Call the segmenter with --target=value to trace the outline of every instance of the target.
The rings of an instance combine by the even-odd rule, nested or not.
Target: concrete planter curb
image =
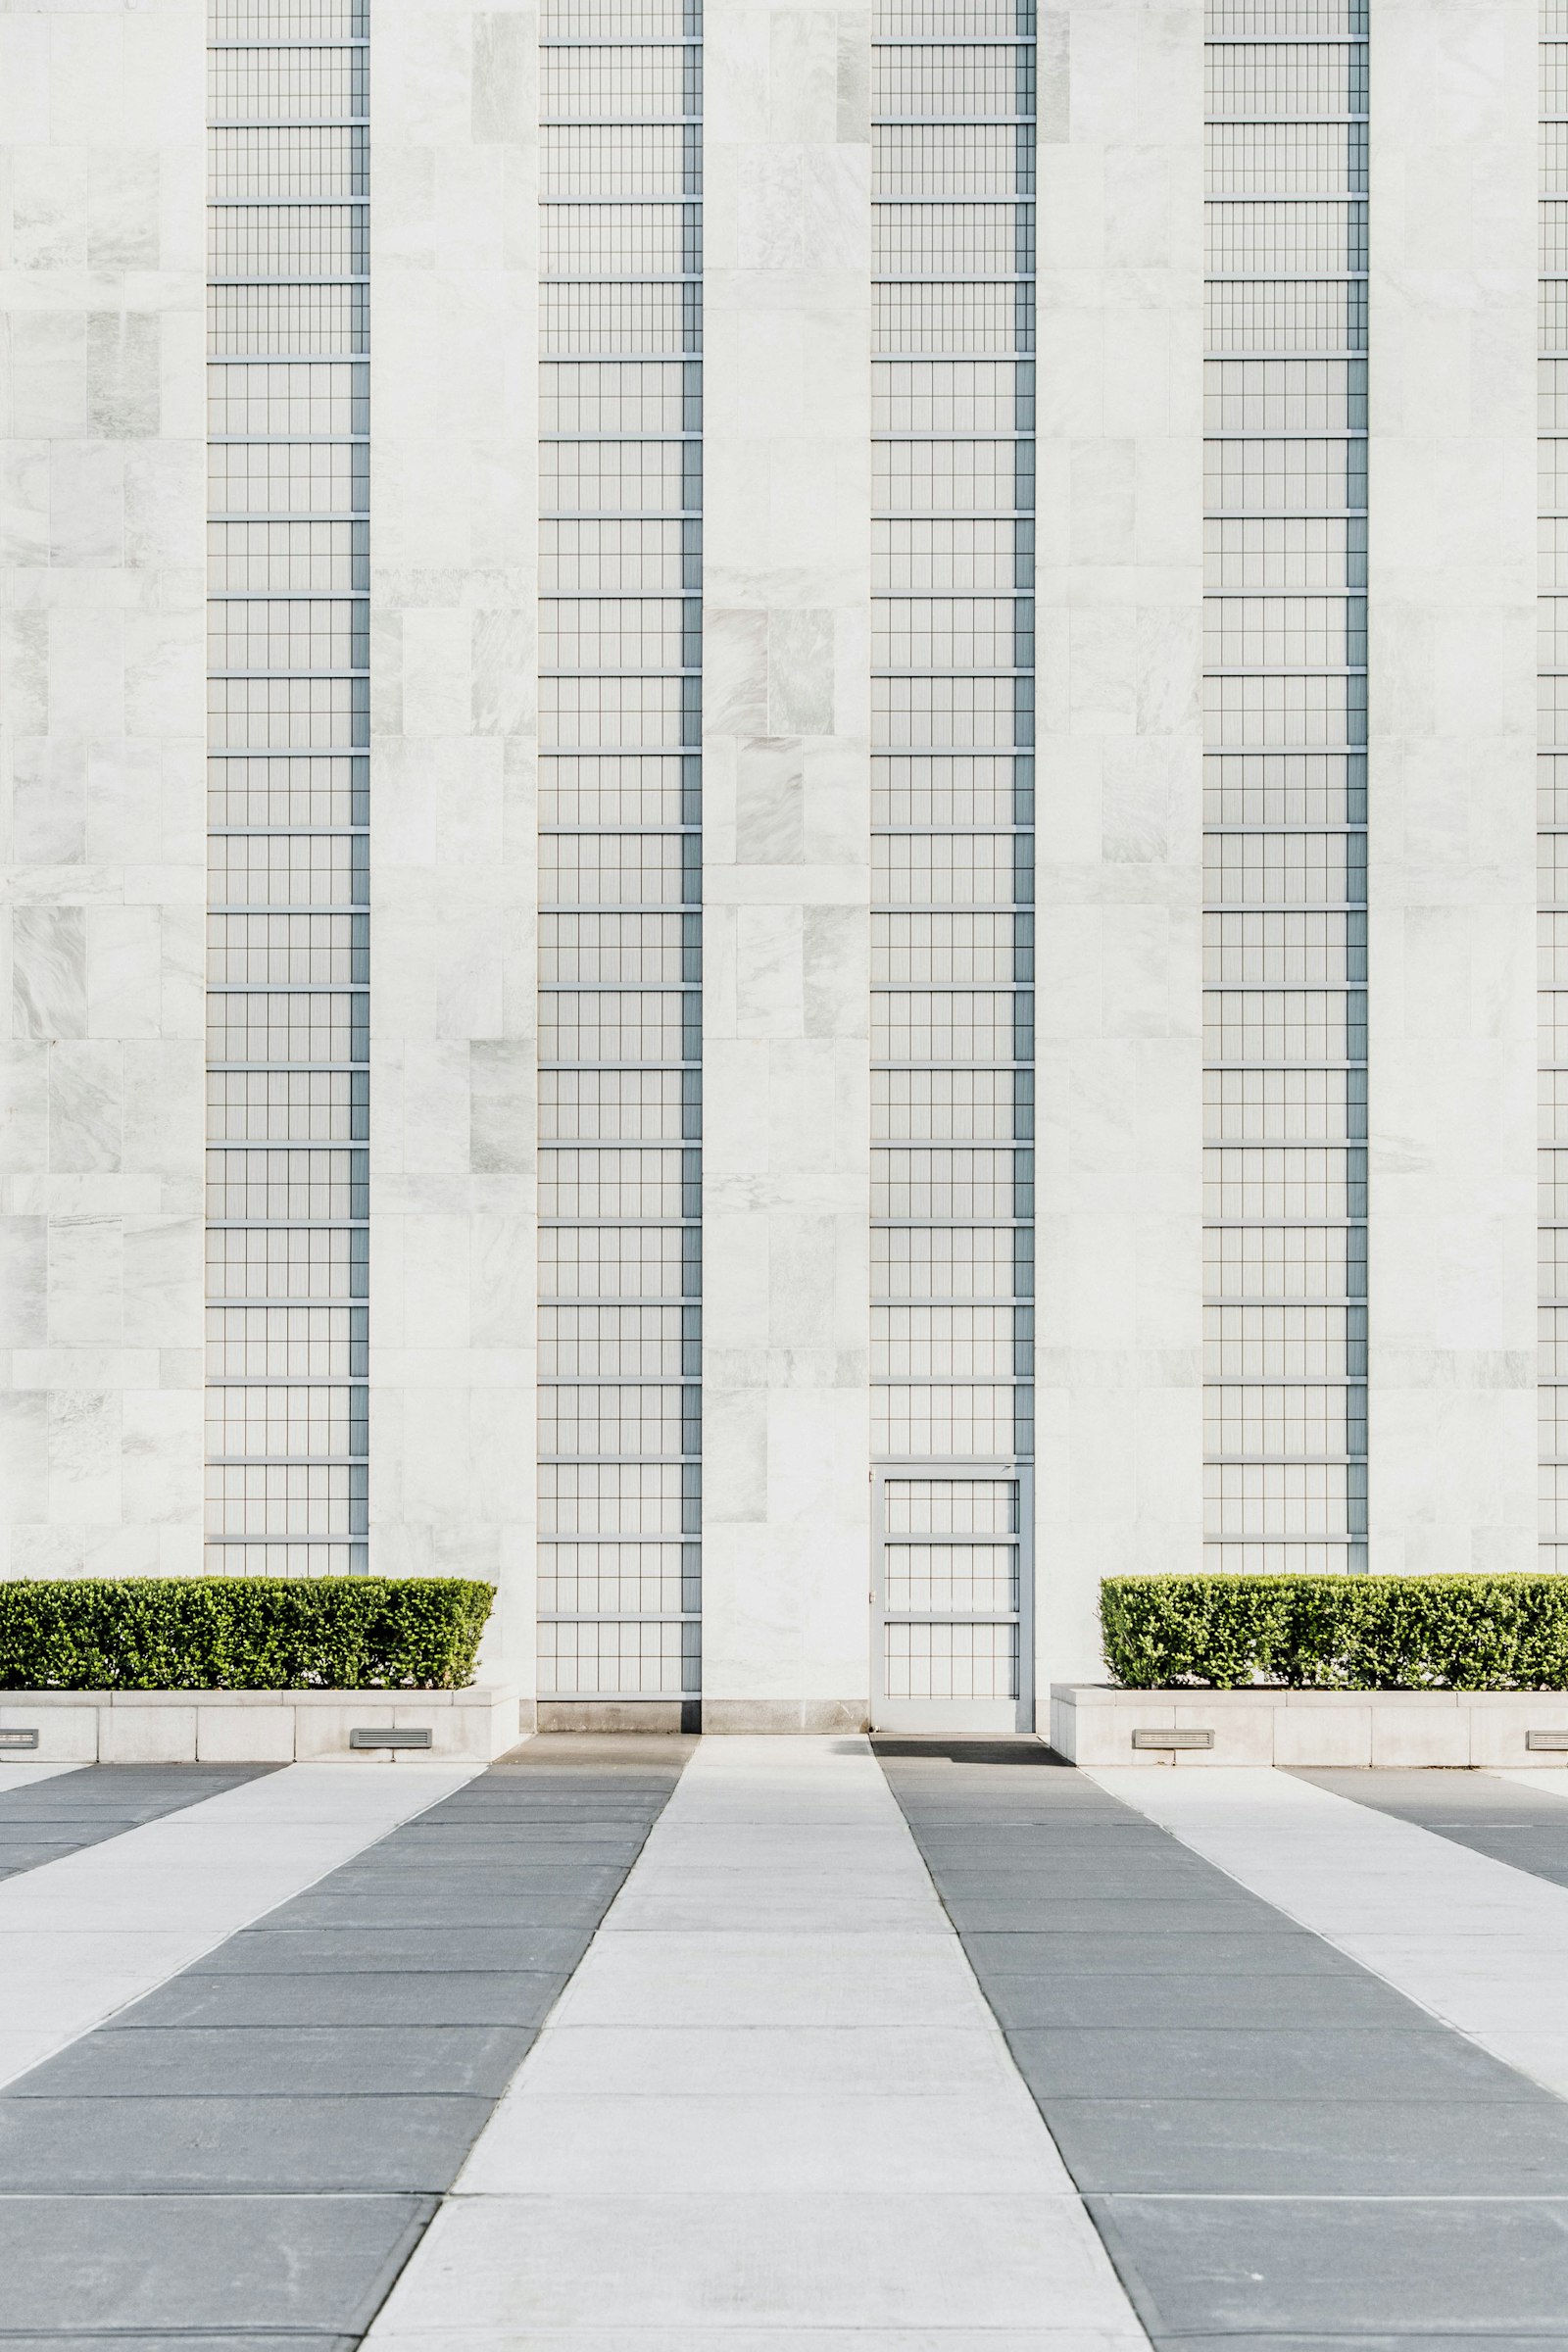
[[[391,1755],[488,1762],[514,1745],[521,1735],[519,1696],[514,1687],[488,1685],[450,1690],[319,1690],[0,1691],[0,1755],[43,1761],[92,1763],[267,1762],[275,1763],[353,1756],[357,1763],[386,1762]],[[397,1750],[353,1748],[350,1733],[367,1730],[429,1731],[429,1746]],[[3,1735],[35,1732],[25,1747]]]
[[[1096,1768],[1165,1763],[1192,1766],[1380,1767],[1384,1768],[1568,1766],[1568,1750],[1533,1747],[1528,1735],[1555,1734],[1568,1740],[1568,1692],[1333,1691],[1275,1689],[1131,1690],[1112,1686],[1053,1685],[1050,1742],[1063,1757]],[[1207,1732],[1212,1743],[1189,1744],[1198,1735]],[[1164,1733],[1179,1736],[1169,1745],[1160,1743]]]

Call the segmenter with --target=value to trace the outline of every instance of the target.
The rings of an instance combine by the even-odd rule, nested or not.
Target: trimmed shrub
[[[0,1582],[0,1688],[8,1690],[270,1690],[381,1688],[447,1689],[468,1685],[496,1588],[474,1580],[407,1578],[232,1579],[201,1577]]]
[[[1568,1576],[1524,1574],[1424,1576],[1159,1576],[1108,1578],[1102,1585],[1101,1609],[1106,1656],[1115,1681],[1129,1688],[1271,1686],[1338,1690],[1568,1690]]]

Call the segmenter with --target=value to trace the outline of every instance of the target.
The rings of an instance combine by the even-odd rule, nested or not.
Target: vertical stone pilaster
[[[371,938],[370,1535],[372,1571],[481,1575],[501,1587],[486,1657],[533,1692],[535,1196],[537,22],[532,6],[473,8],[464,0],[395,0],[375,21],[370,140],[374,251],[371,386]]]
[[[0,435],[8,524],[0,550],[0,823],[5,835],[7,1006],[0,1032],[0,1086],[7,1100],[0,1175],[0,1575],[193,1573],[201,1567],[205,540],[204,375],[205,19],[200,0],[155,0],[154,6],[17,12],[0,19],[0,133],[9,180],[0,247],[6,364],[0,370]]]
[[[1506,0],[1480,12],[1448,0],[1376,0],[1371,20],[1369,551],[1369,1565],[1387,1573],[1528,1568],[1535,1563],[1535,1231],[1534,464],[1537,52],[1534,0]]]
[[[1075,0],[1042,14],[1039,104],[1037,1035],[1037,1686],[1100,1674],[1097,1611],[1101,1576],[1201,1566],[1201,567],[1203,15],[1200,0]]]
[[[868,1069],[870,391],[869,14],[862,4],[811,10],[715,0],[706,13],[705,1043],[705,1724],[710,1728],[819,1729],[863,1720],[869,1673],[869,1100]]]

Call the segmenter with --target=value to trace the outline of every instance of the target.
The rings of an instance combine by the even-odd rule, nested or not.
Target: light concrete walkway
[[[11,2082],[407,1820],[464,1786],[481,1767],[375,1762],[291,1765],[0,1883],[0,2082]]]
[[[1140,2352],[1145,2336],[1005,2047],[883,1777],[863,1740],[720,1740],[702,1743],[577,1973],[370,2332],[376,2352],[509,2346],[513,2352],[779,2351],[783,2345],[861,2352]]]
[[[1088,1776],[1293,1920],[1315,1933],[1496,2057],[1560,2096],[1568,2096],[1568,2017],[1562,1994],[1568,1980],[1568,1888],[1481,1854],[1416,1825],[1281,1772],[1242,1769],[1208,1772],[1152,1767],[1094,1771]],[[1538,1788],[1548,1775],[1506,1775]]]

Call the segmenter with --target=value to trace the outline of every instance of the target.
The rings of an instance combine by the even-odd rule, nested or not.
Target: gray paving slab
[[[59,1818],[86,1821],[111,1813],[134,1821],[154,1819],[281,1769],[270,1763],[207,1764],[152,1764],[89,1765],[0,1793],[0,1824],[20,1825]]]
[[[1007,2029],[1007,2039],[1018,2067],[1042,2098],[1255,2098],[1269,2103],[1329,2099],[1345,2088],[1364,2100],[1514,2100],[1531,2095],[1531,2086],[1518,2075],[1446,2027],[1419,2023],[1423,2013],[1406,2003],[1403,2028],[1274,2028]]]
[[[959,1768],[946,1773],[923,1775],[915,1763],[905,1761],[896,1765],[913,1800],[920,1805],[955,1807],[981,1798],[989,1815],[1026,1808],[1063,1813],[1102,1811],[1101,1794],[1089,1783],[1062,1779],[1060,1771],[1042,1775],[1000,1776],[990,1767]],[[1000,1778],[1006,1778],[1006,1787],[998,1786]]]
[[[108,2031],[93,2033],[9,2085],[7,2099],[20,2102],[38,2097],[207,2096],[442,2092],[498,2096],[532,2043],[532,2029],[510,2026],[357,2025],[171,2028],[157,2032]]]
[[[525,1895],[496,1894],[479,1880],[456,1889],[424,1887],[415,1882],[381,1886],[362,1881],[358,1891],[338,1893],[327,1879],[318,1890],[297,1898],[269,1917],[277,1928],[348,1929],[364,1933],[421,1927],[466,1931],[490,1928],[522,1932],[541,1927],[582,1928],[596,1922],[615,1890],[613,1886],[601,1898],[574,1888],[543,1890]]]
[[[445,2190],[451,2183],[495,2106],[488,2095],[191,2096],[95,2096],[0,2100],[0,2211],[10,2196],[46,2190],[91,2198],[115,2194],[294,2195]],[[0,2342],[4,2342],[4,2283],[0,2279]]]
[[[11,1877],[87,1848],[274,1771],[275,1765],[89,1766],[0,1794],[0,1879]]]
[[[629,1772],[589,1764],[575,1767],[563,1761],[552,1741],[551,1752],[533,1766],[518,1768],[508,1757],[491,1764],[485,1788],[468,1798],[470,1805],[497,1802],[566,1805],[578,1800],[586,1790],[598,1799],[657,1805],[662,1780],[683,1766],[670,1758],[655,1768]]]
[[[933,1736],[881,1733],[874,1736],[871,1743],[878,1757],[902,1759],[913,1771],[935,1771],[946,1765],[960,1767],[982,1764],[1028,1771],[1042,1769],[1053,1773],[1071,1769],[1044,1740],[1031,1737],[989,1737],[973,1735]]]
[[[419,1969],[401,1972],[183,1975],[107,2024],[106,2032],[137,2032],[188,2027],[539,2025],[567,1982],[564,1974],[499,1970],[454,1971]]]
[[[1095,1817],[1038,1806],[1025,1830],[971,1788],[964,1834],[923,1799],[933,1774],[887,1758],[883,1765],[1018,2064],[1160,2352],[1206,2336],[1215,2346],[1317,2335],[1341,2351],[1392,2329],[1404,2347],[1425,2330],[1481,2352],[1489,2333],[1542,2338],[1568,2319],[1568,2108],[1172,1839],[1138,1814],[1136,1838],[1109,1818],[1132,1810],[1100,1789]],[[1467,1836],[1545,1835],[1532,1827],[1511,1834],[1491,1814]],[[998,1773],[999,1788],[1016,1788],[1023,1775]]]
[[[5,2334],[6,2352],[353,2352],[357,2336],[272,2331],[146,2333],[106,2330],[40,2334]]]
[[[1145,2325],[1155,2337],[1207,2331],[1438,2332],[1462,2339],[1474,2331],[1561,2329],[1568,2307],[1568,2198],[1492,2199],[1115,2196],[1087,2200]]]
[[[964,1930],[964,1942],[977,1969],[983,1959],[986,1984],[1009,1978],[1043,1979],[1174,1974],[1186,1976],[1201,1970],[1210,1976],[1243,1977],[1364,1974],[1345,1954],[1305,1932],[1286,1927],[1276,1913],[1274,1929],[1250,1924],[1245,1931],[1208,1932],[1198,1926],[1183,1929],[1179,1948],[1173,1948],[1174,1927],[1117,1933],[1110,1930],[1008,1932]]]
[[[1466,2352],[1568,2352],[1568,2331],[1496,2334],[1467,2330],[1461,2339],[1448,2332],[1306,2334],[1290,2332],[1161,2335],[1152,2339],[1158,2352],[1453,2352],[1456,2342],[1462,2343]]]
[[[1282,2027],[1299,2032],[1322,2027],[1408,2027],[1409,2005],[1381,1981],[1355,1969],[1303,1973],[1172,1973],[1168,1966],[1144,1972],[993,1975],[988,1981],[988,1998],[1000,2022],[1009,2029],[1030,2027],[1126,2029]]]
[[[118,2333],[282,2330],[356,2335],[368,2325],[435,2207],[433,2198],[408,2195],[246,2197],[147,2195],[95,2197],[27,2195],[0,2198],[0,2330],[17,2333],[113,2329]]]
[[[407,1851],[419,1856],[439,1854],[449,1865],[471,1864],[481,1868],[497,1860],[514,1862],[524,1852],[530,1863],[556,1868],[625,1868],[640,1849],[646,1834],[646,1825],[619,1829],[612,1836],[596,1837],[579,1826],[506,1823],[407,1835]]]
[[[1292,1768],[1290,1776],[1429,1827],[1444,1825],[1459,1828],[1503,1823],[1524,1827],[1560,1825],[1568,1811],[1564,1798],[1482,1772],[1460,1769],[1411,1769]]]
[[[993,1777],[983,1773],[921,1785],[912,1773],[900,1766],[901,1778],[908,1792],[910,1809],[931,1822],[976,1820],[992,1827],[1034,1820],[1115,1823],[1120,1829],[1146,1829],[1143,1817],[1126,1811],[1083,1784],[1068,1788],[1053,1783],[1032,1783],[998,1791],[986,1784]]]
[[[290,1976],[309,1973],[353,1975],[526,1970],[568,1975],[582,1954],[583,1940],[580,1928],[527,1924],[481,1929],[376,1924],[374,1937],[368,1937],[360,1927],[280,1925],[275,1911],[262,1925],[241,1933],[204,1956],[198,1967],[203,1975]]]
[[[975,1868],[995,1860],[1029,1860],[1041,1836],[1050,1836],[1053,1853],[1065,1864],[1082,1859],[1112,1860],[1126,1869],[1142,1857],[1180,1861],[1186,1857],[1170,1855],[1168,1840],[1151,1827],[1141,1834],[1115,1828],[1113,1845],[1110,1841],[1110,1826],[1097,1820],[1075,1821],[1068,1825],[1047,1818],[999,1831],[974,1822],[935,1826],[922,1819],[920,1829],[922,1850],[929,1863],[955,1868]]]
[[[1115,1899],[1166,1903],[1208,1896],[1210,1890],[1201,1862],[1172,1862],[1156,1855],[1107,1856],[1100,1862],[1085,1854],[1058,1857],[1051,1848],[1049,1873],[1043,1874],[1037,1892],[1054,1903]],[[938,1889],[962,1901],[993,1899],[1000,1881],[1031,1884],[1039,1856],[1029,1850],[1003,1850],[990,1859],[975,1857],[960,1865],[928,1859],[928,1867]]]
[[[1128,1894],[1102,1898],[1080,1894],[1055,1897],[1050,1890],[1049,1871],[1041,1869],[1039,1892],[1032,1882],[1021,1879],[990,1895],[973,1894],[948,1900],[948,1909],[956,1919],[961,1911],[964,1936],[1001,1933],[1035,1934],[1055,1930],[1080,1934],[1179,1936],[1190,1933],[1276,1933],[1281,1914],[1239,1891],[1218,1892],[1212,1897],[1178,1897],[1170,1900]]]
[[[521,1822],[525,1815],[537,1821],[650,1821],[659,1811],[659,1775],[641,1774],[633,1781],[620,1781],[612,1774],[577,1774],[585,1784],[592,1780],[592,1788],[564,1788],[560,1774],[543,1775],[543,1768],[529,1781],[510,1772],[504,1764],[491,1764],[491,1773],[502,1777],[473,1793],[472,1785],[453,1798],[458,1821],[489,1821],[502,1811]]]
[[[1498,1828],[1439,1833],[1478,1853],[1561,1886],[1568,1886],[1568,1833]]]
[[[634,1779],[643,1774],[677,1773],[695,1750],[696,1739],[683,1734],[576,1732],[544,1734],[510,1750],[491,1769],[491,1777],[507,1778],[514,1771],[525,1777],[543,1771],[565,1778],[580,1771],[606,1778]]]
[[[0,1831],[0,1878],[10,1877],[79,1850],[86,1844],[102,1840],[68,1835],[53,1837],[20,1835],[10,1838]],[[121,1829],[137,1825],[116,1824],[101,1833],[102,1837],[119,1834]]]
[[[331,1875],[331,1889],[347,1897],[369,1892],[390,1905],[412,1897],[465,1900],[477,1891],[525,1906],[538,1897],[566,1899],[588,1906],[604,1902],[618,1886],[637,1848],[629,1848],[623,1864],[552,1863],[532,1859],[504,1861],[480,1856],[447,1857],[434,1845],[413,1848],[400,1845],[398,1858],[402,1867],[395,1877],[373,1858],[360,1860]]]
[[[1050,2099],[1049,2123],[1076,2182],[1084,2191],[1235,2195],[1521,2195],[1563,2192],[1568,2186],[1568,2111],[1543,2091],[1533,2100],[1445,2104],[1437,2131],[1431,2101],[1362,2100],[1348,2084],[1343,2095],[1321,2099]]]

